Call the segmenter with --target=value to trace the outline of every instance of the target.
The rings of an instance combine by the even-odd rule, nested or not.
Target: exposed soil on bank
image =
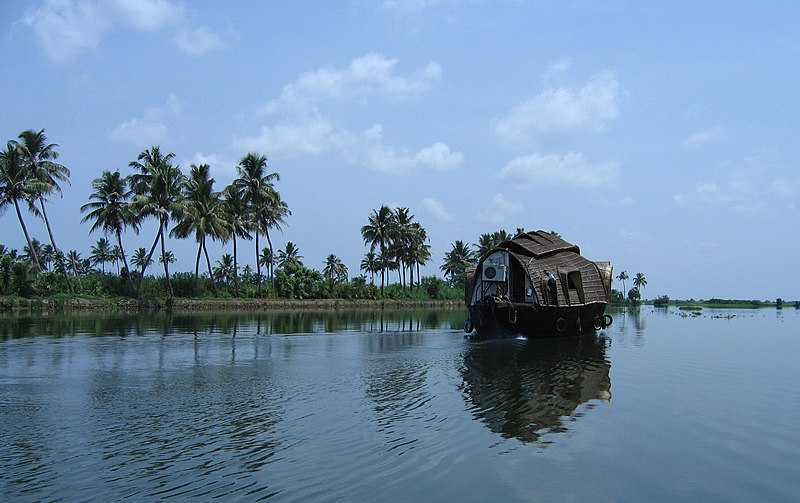
[[[75,298],[54,300],[37,298],[31,299],[12,297],[0,297],[0,311],[29,312],[70,311],[109,311],[132,312],[167,310],[192,312],[213,311],[251,311],[274,310],[333,310],[366,309],[421,308],[460,308],[464,305],[458,301],[418,301],[319,299],[298,300],[278,299],[175,299],[171,302],[162,300],[120,299],[95,299]]]

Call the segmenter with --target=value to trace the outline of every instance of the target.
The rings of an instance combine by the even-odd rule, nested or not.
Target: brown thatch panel
[[[535,257],[542,257],[551,254],[566,251],[572,251],[580,255],[580,250],[578,246],[567,242],[554,234],[549,233],[542,231],[536,231],[517,235],[511,240],[502,243],[499,247],[508,249],[517,253],[529,255]]]

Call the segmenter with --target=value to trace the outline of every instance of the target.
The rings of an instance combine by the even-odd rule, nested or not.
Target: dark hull
[[[612,321],[610,316],[604,314],[606,303],[596,303],[580,306],[558,307],[544,307],[527,304],[516,304],[501,303],[492,305],[488,304],[468,306],[469,318],[464,330],[471,333],[472,329],[480,336],[488,337],[521,335],[529,337],[550,337],[568,335],[584,334],[607,327]]]

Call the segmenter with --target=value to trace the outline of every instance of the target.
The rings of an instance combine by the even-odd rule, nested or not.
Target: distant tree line
[[[276,253],[272,239],[274,231],[281,231],[291,213],[276,186],[281,177],[268,169],[267,156],[255,152],[247,153],[239,161],[234,182],[218,191],[207,164],[190,164],[188,174],[174,163],[174,152],[165,153],[156,145],[142,151],[128,164],[129,174],[105,170],[91,182],[92,191],[87,202],[80,207],[83,223],[90,223],[89,233],[103,233],[85,256],[76,250],[59,249],[47,213],[47,203],[62,192],[61,184],[69,182],[70,170],[58,162],[58,144],[49,143],[44,131],[26,130],[0,151],[0,215],[12,206],[26,243],[21,252],[0,244],[0,294],[26,296],[64,294],[128,296],[150,298],[191,297],[372,298],[462,299],[465,269],[498,244],[513,237],[504,230],[481,235],[475,247],[456,240],[440,266],[445,279],[421,276],[420,269],[432,259],[427,232],[406,206],[392,209],[384,205],[370,213],[360,232],[367,250],[360,264],[361,275],[353,277],[339,257],[332,253],[326,257],[321,271],[304,266],[298,245],[290,241]],[[198,243],[193,272],[173,272],[176,259],[169,247],[170,238],[182,239],[193,238]],[[148,247],[126,248],[123,237],[138,234],[147,219],[156,222],[156,231]],[[24,215],[43,219],[49,240],[45,244],[30,235]],[[253,265],[239,266],[240,245],[244,241],[253,241]],[[209,240],[231,248],[212,265],[208,251]],[[156,260],[164,273],[156,276],[150,272]],[[391,281],[391,272],[396,272],[396,282]]]

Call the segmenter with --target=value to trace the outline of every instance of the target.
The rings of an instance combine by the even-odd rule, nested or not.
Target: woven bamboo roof
[[[525,270],[538,297],[547,305],[573,305],[578,303],[576,298],[569,298],[576,293],[569,291],[567,276],[573,273],[579,273],[583,298],[581,303],[606,302],[610,295],[596,264],[581,255],[579,247],[564,240],[557,235],[540,230],[521,234],[499,244],[497,248],[507,250],[516,262]],[[547,290],[548,272],[554,276],[557,283],[556,298]],[[468,277],[477,278],[478,268],[467,271]]]

